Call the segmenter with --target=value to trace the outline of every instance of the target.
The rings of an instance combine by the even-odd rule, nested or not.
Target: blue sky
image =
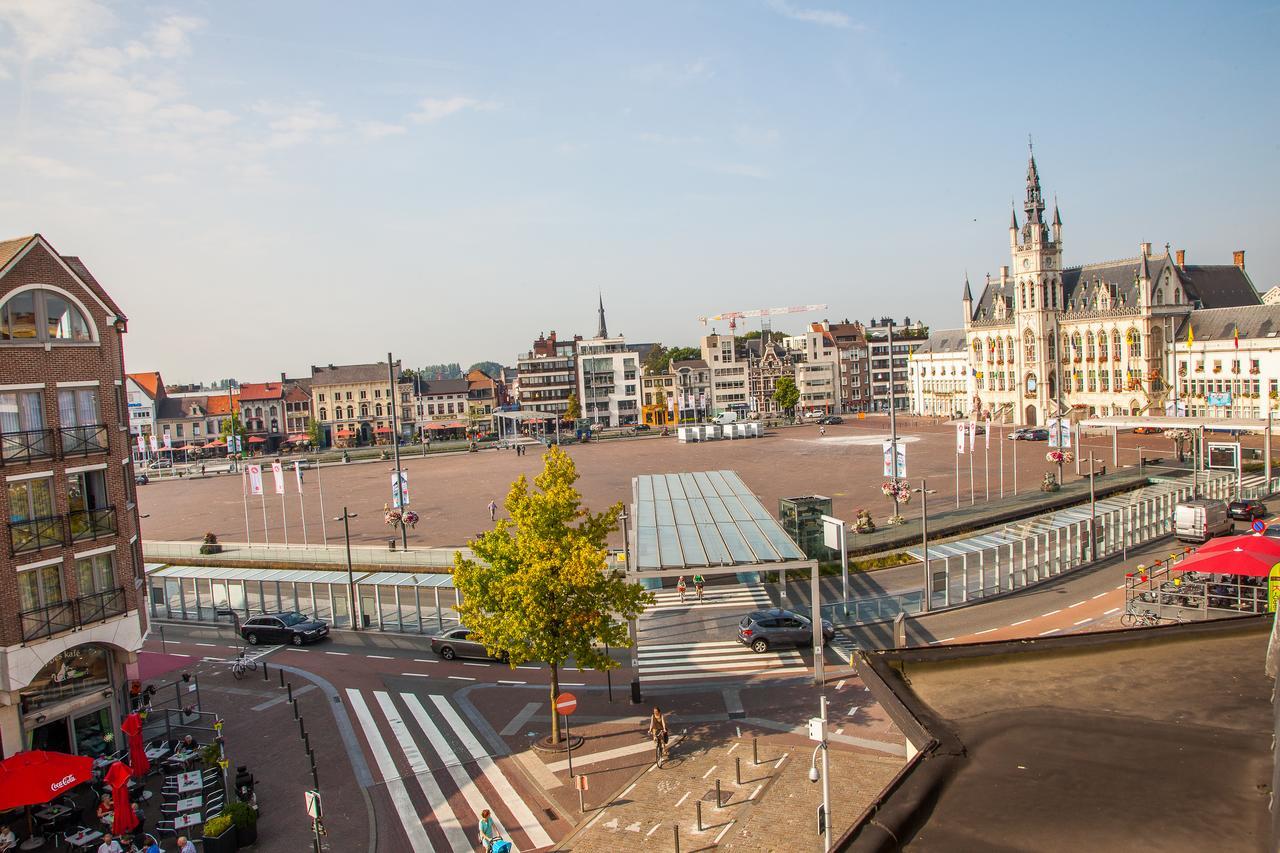
[[[0,232],[9,237],[40,230],[63,252],[81,255],[129,314],[128,368],[162,370],[168,382],[300,373],[313,363],[375,361],[391,349],[407,363],[514,359],[540,331],[594,334],[596,291],[603,291],[611,333],[689,345],[703,332],[696,317],[728,310],[825,301],[830,320],[911,315],[940,328],[960,325],[959,295],[966,270],[976,283],[1008,261],[1009,200],[1022,198],[1027,136],[1032,133],[1045,191],[1060,201],[1068,264],[1134,256],[1141,241],[1187,249],[1189,262],[1224,263],[1241,247],[1259,289],[1280,283],[1277,58],[1278,4],[858,4],[833,0],[461,3],[218,2],[163,4],[0,0],[0,107],[9,118],[0,145]],[[777,321],[784,330],[821,316]]]

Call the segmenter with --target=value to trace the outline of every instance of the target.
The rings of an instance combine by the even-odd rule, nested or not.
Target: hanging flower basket
[[[1060,486],[1052,473],[1046,473],[1043,478],[1040,487],[1041,491],[1050,492],[1055,492],[1060,490]]]
[[[1052,450],[1046,453],[1046,461],[1056,464],[1070,463],[1074,461],[1074,456],[1070,451]]]
[[[875,531],[876,527],[869,511],[865,509],[859,509],[857,513],[854,527],[855,533],[864,534],[868,534]]]
[[[402,519],[402,523],[412,528],[416,528],[416,524],[421,520],[419,516],[414,510],[408,510],[403,513]]]
[[[909,502],[912,494],[910,486],[904,482],[898,482],[889,481],[882,483],[881,487],[882,493],[887,497],[894,498],[898,504],[904,504]]]

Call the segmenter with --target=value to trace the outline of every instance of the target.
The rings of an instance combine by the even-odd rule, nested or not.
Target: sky
[[[373,362],[392,352],[406,364],[515,360],[541,332],[594,335],[598,294],[604,297],[610,333],[673,345],[697,344],[705,314],[821,302],[828,310],[775,319],[774,328],[793,332],[809,321],[911,316],[940,329],[960,326],[963,278],[979,283],[1008,261],[1009,203],[1021,203],[1030,135],[1046,195],[1060,202],[1068,265],[1135,256],[1141,241],[1187,249],[1189,263],[1228,263],[1239,248],[1260,291],[1280,283],[1280,102],[1280,3],[855,3],[842,0],[690,0],[686,2],[266,2],[113,3],[96,0],[0,0],[1,237],[42,232],[61,253],[80,255],[131,319],[125,354],[130,371],[160,370],[168,383],[308,374],[310,364]]]

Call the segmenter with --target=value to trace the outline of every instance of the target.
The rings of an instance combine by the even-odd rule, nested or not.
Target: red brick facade
[[[37,235],[10,256],[0,271],[0,306],[18,290],[36,285],[66,292],[83,308],[94,329],[92,343],[0,341],[0,392],[38,389],[43,396],[44,426],[50,429],[52,458],[28,459],[12,452],[0,461],[0,474],[8,484],[22,480],[24,475],[52,472],[55,512],[60,518],[60,541],[50,546],[15,554],[7,487],[0,499],[5,505],[3,536],[0,540],[0,599],[9,605],[0,609],[0,649],[44,643],[57,637],[23,638],[16,571],[22,566],[61,558],[63,599],[74,604],[80,597],[74,555],[113,546],[114,587],[122,592],[124,614],[96,620],[94,606],[72,605],[77,632],[113,619],[137,619],[137,636],[145,635],[145,585],[135,583],[143,574],[125,395],[122,345],[123,315],[77,259],[59,257],[49,244]],[[67,470],[103,465],[108,499],[114,510],[115,530],[73,542],[66,517],[69,510]],[[71,440],[60,431],[58,384],[90,382],[96,383],[99,422],[105,426],[107,451],[64,453]],[[119,613],[120,595],[109,604],[112,613]]]

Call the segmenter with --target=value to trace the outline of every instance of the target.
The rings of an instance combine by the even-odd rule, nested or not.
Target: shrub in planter
[[[238,849],[237,842],[237,830],[228,814],[222,814],[207,820],[204,825],[203,832],[203,847],[204,853],[234,853]]]
[[[217,542],[217,538],[215,534],[211,532],[207,532],[203,539],[203,543],[199,550],[201,554],[213,554],[220,553],[222,549],[221,545]]]
[[[225,813],[230,817],[236,829],[237,844],[242,848],[254,844],[257,838],[256,825],[258,817],[257,812],[245,802],[235,801],[227,805]]]

